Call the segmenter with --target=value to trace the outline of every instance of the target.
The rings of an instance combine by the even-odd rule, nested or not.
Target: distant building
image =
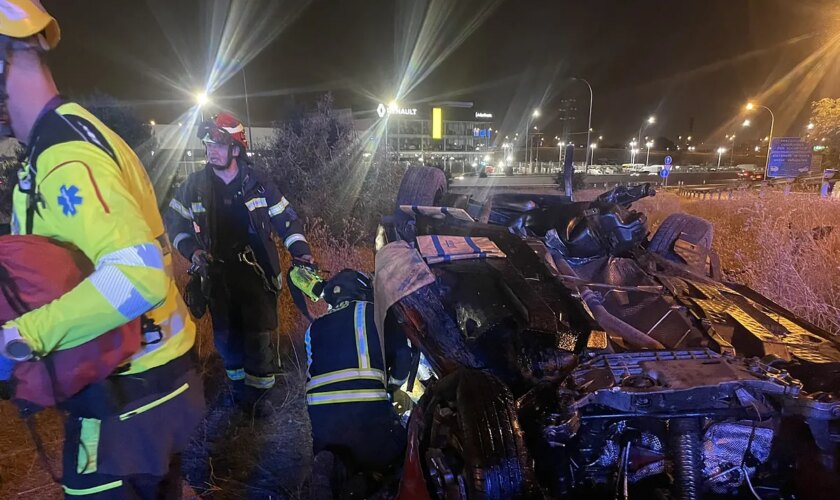
[[[438,105],[427,105],[394,109],[389,109],[384,104],[377,107],[375,115],[370,118],[370,112],[366,110],[357,114],[367,117],[354,119],[354,124],[357,134],[362,135],[373,129],[384,120],[386,132],[383,138],[387,145],[387,150],[390,158],[397,161],[435,163],[462,168],[474,164],[482,164],[487,153],[493,150],[494,134],[498,132],[493,126],[493,115],[480,109],[472,107],[472,103],[442,103]],[[442,139],[432,139],[432,110],[435,106],[442,109]]]

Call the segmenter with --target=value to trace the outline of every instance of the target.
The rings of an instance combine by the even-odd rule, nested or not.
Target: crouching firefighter
[[[178,455],[185,448],[204,411],[203,390],[191,355],[196,331],[172,277],[171,254],[152,185],[142,164],[129,145],[79,104],[61,99],[45,59],[45,52],[57,46],[61,34],[57,23],[36,0],[4,0],[0,14],[0,135],[17,137],[26,147],[13,198],[12,234],[44,237],[85,255],[92,272],[44,306],[31,308],[1,326],[0,354],[18,364],[52,359],[50,355],[95,342],[109,331],[132,322],[145,325],[135,351],[111,374],[62,401],[61,407],[66,411],[62,485],[67,498],[180,498],[182,488]],[[57,264],[44,255],[31,256],[45,258],[43,270]],[[65,372],[52,374],[54,379],[77,376]]]
[[[373,292],[370,279],[364,274],[348,269],[340,272],[326,283],[322,294],[332,310],[313,321],[306,333],[308,372],[306,396],[312,427],[314,453],[318,464],[321,452],[330,452],[350,469],[359,472],[383,472],[402,459],[407,436],[391,404],[387,392],[389,383],[399,386],[409,375],[410,351],[403,333],[398,328],[387,328],[383,336],[378,333],[374,320]]]
[[[251,167],[247,155],[247,142],[243,124],[231,114],[222,113],[199,125],[198,136],[206,146],[207,164],[203,170],[191,174],[179,188],[170,203],[166,218],[168,233],[178,251],[192,262],[196,277],[209,278],[209,286],[202,287],[208,295],[215,343],[233,387],[234,398],[244,409],[264,413],[271,410],[264,393],[273,386],[280,366],[272,340],[278,326],[277,295],[282,283],[280,260],[272,235],[278,234],[293,257],[293,265],[313,265],[311,251],[303,233],[302,223],[286,198],[268,178]]]

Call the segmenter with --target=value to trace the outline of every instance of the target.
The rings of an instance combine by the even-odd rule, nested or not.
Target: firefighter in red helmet
[[[198,138],[206,145],[207,167],[190,175],[177,191],[166,214],[167,229],[175,247],[192,262],[194,270],[209,278],[209,304],[216,347],[221,356],[236,399],[245,409],[263,414],[271,408],[263,394],[273,386],[280,367],[272,339],[278,327],[277,294],[282,284],[280,262],[272,234],[277,233],[291,254],[295,265],[313,265],[309,244],[304,236],[302,222],[289,202],[266,175],[251,167],[247,154],[248,145],[244,125],[232,114],[224,112],[199,125]]]

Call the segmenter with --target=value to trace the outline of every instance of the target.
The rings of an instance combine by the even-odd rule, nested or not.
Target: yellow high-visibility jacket
[[[125,374],[139,373],[163,364],[186,353],[194,344],[195,328],[173,280],[171,253],[151,183],[141,161],[125,142],[80,105],[55,99],[44,110],[34,126],[27,146],[26,157],[13,198],[12,233],[46,236],[76,247],[94,263],[95,271],[77,287],[53,302],[29,312],[11,322],[37,353],[44,354],[76,346],[144,314],[153,322],[157,331],[145,332],[141,350],[133,357]]]

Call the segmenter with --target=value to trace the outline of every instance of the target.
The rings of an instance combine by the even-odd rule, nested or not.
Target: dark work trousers
[[[98,419],[81,417],[71,412],[65,420],[65,440],[63,450],[63,472],[61,482],[67,499],[103,500],[120,499],[180,499],[182,490],[180,453],[186,448],[198,423],[203,419],[205,409],[203,385],[200,377],[193,369],[186,374],[175,378],[172,384],[175,389],[143,396],[128,403],[118,413]]]
[[[384,472],[389,466],[401,464],[406,444],[406,431],[400,424],[398,418],[389,401],[372,401],[374,402],[340,403],[317,405],[309,405],[308,410],[312,427],[314,455],[325,449],[336,454],[352,472]]]
[[[211,271],[211,298],[210,307],[215,345],[223,360],[228,377],[232,380],[245,380],[246,385],[266,390],[274,385],[274,374],[279,373],[279,364],[272,341],[278,327],[277,300],[276,293],[266,290],[263,280],[250,265],[240,262],[227,262],[214,265]]]

